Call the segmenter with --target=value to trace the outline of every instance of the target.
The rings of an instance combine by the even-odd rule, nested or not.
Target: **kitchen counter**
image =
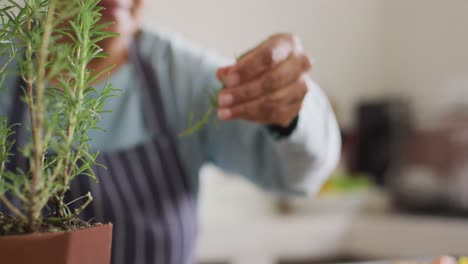
[[[329,259],[341,256],[351,256],[364,259],[390,259],[411,258],[423,256],[452,255],[468,255],[468,220],[423,216],[414,216],[394,213],[389,208],[385,194],[381,192],[370,192],[368,193],[338,197],[319,198],[315,200],[298,200],[293,202],[293,208],[301,212],[289,215],[280,215],[272,213],[256,214],[249,216],[224,218],[220,216],[202,219],[201,234],[199,242],[198,257],[200,261],[227,261],[233,264],[272,264],[281,259]]]

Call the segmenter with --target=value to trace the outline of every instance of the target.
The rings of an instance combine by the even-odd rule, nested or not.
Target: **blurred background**
[[[380,259],[433,256],[443,254],[468,255],[468,0],[224,0],[148,0],[144,24],[177,32],[198,45],[217,52],[226,58],[233,58],[276,32],[293,32],[301,37],[306,48],[315,60],[313,77],[328,95],[336,111],[343,135],[343,150],[341,164],[316,198],[282,199],[260,191],[238,177],[229,177],[210,165],[203,170],[201,197],[201,225],[198,258],[201,263],[264,264],[283,263],[329,263]]]

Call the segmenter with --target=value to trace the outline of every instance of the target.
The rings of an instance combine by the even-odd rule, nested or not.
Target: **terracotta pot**
[[[33,263],[42,264],[109,264],[110,262],[112,231],[112,225],[109,224],[75,231],[52,233],[41,233],[35,234],[0,237],[0,263],[11,264],[29,264]]]

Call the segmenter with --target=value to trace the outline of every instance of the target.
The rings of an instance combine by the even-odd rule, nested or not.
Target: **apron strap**
[[[130,49],[130,58],[134,66],[139,84],[140,84],[144,109],[144,115],[146,126],[152,134],[159,136],[170,133],[170,129],[167,125],[166,115],[161,94],[159,87],[159,80],[155,74],[156,72],[153,65],[149,62],[147,58],[143,57],[141,53],[139,47],[140,36],[137,36],[132,43]]]

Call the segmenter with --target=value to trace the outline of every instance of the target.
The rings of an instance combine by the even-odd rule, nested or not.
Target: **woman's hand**
[[[256,48],[242,56],[235,65],[219,69],[216,76],[226,85],[219,95],[218,119],[223,120],[242,119],[268,125],[275,125],[286,127],[297,117],[308,89],[306,81],[307,74],[311,68],[311,61],[305,53],[299,38],[290,34],[278,34],[271,37]]]

